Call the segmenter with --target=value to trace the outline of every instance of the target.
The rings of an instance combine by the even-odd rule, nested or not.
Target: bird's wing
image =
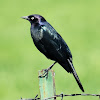
[[[53,60],[63,60],[64,62],[64,60],[72,58],[71,52],[70,52],[69,48],[65,42],[62,38],[56,31],[49,23],[45,23],[47,24],[41,26],[41,27],[43,30],[43,37],[40,41],[43,48],[44,46],[44,48],[46,52],[49,57],[47,57]]]

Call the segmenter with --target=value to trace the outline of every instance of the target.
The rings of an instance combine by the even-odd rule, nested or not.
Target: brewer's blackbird
[[[50,70],[56,62],[60,64],[68,73],[72,73],[81,90],[84,92],[83,86],[82,85],[74,68],[72,61],[72,55],[70,50],[66,43],[63,39],[58,33],[45,19],[45,18],[37,14],[32,14],[34,15],[24,16],[21,18],[28,20],[31,24],[31,29],[30,27],[31,32],[31,36],[35,45],[40,52],[44,54],[47,58],[55,61],[53,65],[52,65],[47,69],[44,71],[48,72],[48,70]]]

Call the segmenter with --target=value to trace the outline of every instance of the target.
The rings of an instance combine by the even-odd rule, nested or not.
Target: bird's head
[[[27,20],[32,24],[32,23],[34,24],[38,23],[41,24],[43,24],[41,23],[46,21],[42,16],[35,14],[32,15],[20,17]]]

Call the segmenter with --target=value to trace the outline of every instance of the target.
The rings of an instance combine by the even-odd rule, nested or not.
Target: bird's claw
[[[48,71],[50,70],[47,69],[42,70],[45,72],[37,77],[42,78],[46,76],[47,76],[46,79],[48,76]]]
[[[41,75],[37,77],[42,78],[46,76],[47,79],[48,77],[48,73],[50,69],[51,71],[51,68],[57,63],[55,62],[48,68],[43,70],[44,73]]]

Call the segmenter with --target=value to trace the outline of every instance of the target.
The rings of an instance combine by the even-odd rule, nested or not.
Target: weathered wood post
[[[41,78],[39,77],[39,84],[40,92],[40,96],[41,100],[44,99],[51,97],[55,95],[56,95],[55,84],[54,75],[55,77],[54,72],[55,71],[50,70],[48,73],[48,77],[46,76]],[[39,71],[39,76],[45,72],[43,71],[43,69],[42,71]],[[51,98],[53,99],[49,99],[52,100],[56,100],[56,98]]]

